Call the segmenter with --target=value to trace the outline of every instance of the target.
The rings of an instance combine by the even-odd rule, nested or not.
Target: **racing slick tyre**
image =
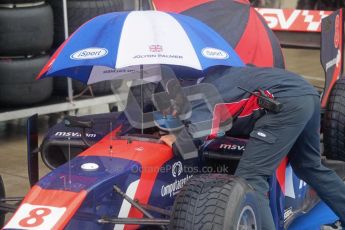
[[[345,79],[339,79],[334,86],[331,92],[326,110],[325,112],[323,124],[324,154],[328,159],[345,161]]]
[[[12,8],[8,7],[2,7],[4,2],[11,2],[9,1],[0,1],[0,56],[16,56],[35,55],[50,49],[53,41],[53,13],[50,5],[46,4],[42,1],[35,3],[28,3],[20,7],[16,7]],[[17,1],[21,3],[25,1]]]
[[[296,9],[314,9],[316,4],[316,1],[312,0],[298,0],[297,4]]]
[[[0,0],[0,7],[3,4],[30,4],[34,3],[39,4],[41,3],[42,4],[46,1],[44,0]]]
[[[38,57],[26,58],[18,58],[0,59],[0,104],[7,105],[27,105],[37,103],[43,101],[51,96],[53,85],[52,79],[50,78],[45,79],[36,81],[35,79],[41,69],[44,65],[49,59],[49,55],[43,55]]]
[[[67,0],[68,24],[69,34],[73,33],[77,28],[87,21],[99,15],[110,12],[119,11],[123,11],[123,1],[117,0]],[[49,0],[54,12],[54,46],[57,47],[65,40],[64,29],[63,13],[62,8],[62,1],[53,0]]]
[[[173,211],[169,228],[176,230],[210,229],[217,230],[223,230],[254,229],[256,230],[261,229],[261,219],[255,193],[247,184],[244,180],[234,176],[222,174],[204,174],[202,175],[193,176],[181,190],[174,202]]]
[[[320,0],[299,0],[297,3],[297,9],[301,9],[318,10],[335,10],[344,7],[344,1],[338,1]]]
[[[5,195],[5,190],[3,180],[1,174],[0,176],[0,199],[7,197]],[[5,219],[5,215],[6,213],[2,211],[0,211],[0,227],[1,229],[4,225]]]

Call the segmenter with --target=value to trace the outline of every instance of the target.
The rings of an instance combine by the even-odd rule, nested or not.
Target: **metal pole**
[[[23,197],[9,197],[7,198],[2,198],[1,197],[0,202],[10,202],[13,201],[11,202],[16,201],[21,201],[25,198]]]
[[[134,10],[139,10],[139,2],[140,0],[136,1],[134,3]]]
[[[143,92],[143,65],[140,65],[140,89],[141,105],[141,134],[145,133],[144,132],[144,123],[143,125],[144,120],[144,116],[143,112],[144,113],[143,109],[144,105]],[[138,0],[138,3],[139,11],[142,11],[143,9],[142,0]]]
[[[67,2],[67,1],[68,0],[62,0],[63,11],[64,29],[64,34],[65,40],[69,37],[68,22]],[[73,92],[72,83],[72,79],[68,77],[67,79],[68,93],[68,98],[71,103],[73,100]]]
[[[141,205],[136,202],[121,190],[118,186],[114,185],[113,187],[115,191],[116,192],[121,195],[124,199],[137,209],[141,212],[147,217],[150,219],[153,219],[154,217],[142,207],[141,206]]]
[[[160,225],[168,225],[170,224],[170,220],[168,219],[156,219],[138,218],[107,218],[107,217],[98,220],[98,223],[103,224],[108,224],[110,223],[115,224],[119,224],[138,225],[153,225],[151,226]]]
[[[140,91],[141,111],[141,134],[145,133],[144,132],[144,123],[143,125],[144,121],[144,101],[143,84],[144,84],[143,79],[143,65],[140,65]]]
[[[142,0],[138,0],[139,2],[139,10],[142,11],[143,9],[143,4]]]

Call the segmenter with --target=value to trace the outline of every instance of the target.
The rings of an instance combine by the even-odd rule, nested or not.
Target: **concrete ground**
[[[0,173],[3,178],[6,188],[6,192],[8,196],[22,196],[28,191],[29,187],[27,172],[26,159],[26,122],[23,118],[23,120],[16,120],[8,122],[0,122]],[[48,129],[48,117],[41,117],[39,120],[39,126],[40,132],[39,141],[41,142],[42,138],[42,134]],[[40,162],[41,175],[45,175],[49,170]]]

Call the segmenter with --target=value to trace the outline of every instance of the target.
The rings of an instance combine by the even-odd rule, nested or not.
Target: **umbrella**
[[[160,75],[160,72],[156,73],[157,65],[161,64],[187,67],[202,71],[214,66],[244,66],[243,62],[232,48],[219,34],[203,23],[191,17],[178,14],[155,11],[132,11],[111,13],[99,16],[86,23],[76,31],[61,45],[41,71],[37,79],[54,76],[58,77],[67,76],[88,84],[107,80],[126,79],[144,79],[144,73],[149,73],[148,76]],[[135,98],[129,94],[128,99],[130,106],[127,104],[125,113],[133,126],[139,128],[152,127],[152,113],[141,114],[144,106],[142,83],[140,85],[140,107],[136,102]],[[188,116],[188,111],[180,117]]]
[[[155,6],[157,10],[180,13],[191,16],[205,23],[219,33],[235,50],[244,62],[253,64],[257,66],[266,67],[275,67],[284,68],[284,60],[280,45],[272,30],[267,25],[265,21],[254,8],[250,6],[249,1],[245,0],[181,0],[177,1],[165,0],[153,0]]]
[[[65,41],[54,54],[42,70],[37,79],[53,76],[67,76],[88,84],[106,80],[115,79],[138,72],[145,72],[145,68],[151,69],[155,64],[164,64],[189,67],[201,71],[213,66],[221,65],[226,66],[244,66],[243,62],[229,44],[218,34],[209,27],[192,17],[171,13],[167,13],[156,11],[132,11],[111,13],[99,16],[91,20],[82,26]]]

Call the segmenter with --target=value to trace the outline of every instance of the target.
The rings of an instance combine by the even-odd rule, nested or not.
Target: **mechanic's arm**
[[[172,148],[174,155],[179,156],[181,156],[184,160],[198,157],[198,147],[203,142],[204,138],[200,139],[199,138],[195,139],[192,138],[186,129],[182,129],[179,133],[174,134],[170,134],[162,136],[161,139],[162,141]]]

